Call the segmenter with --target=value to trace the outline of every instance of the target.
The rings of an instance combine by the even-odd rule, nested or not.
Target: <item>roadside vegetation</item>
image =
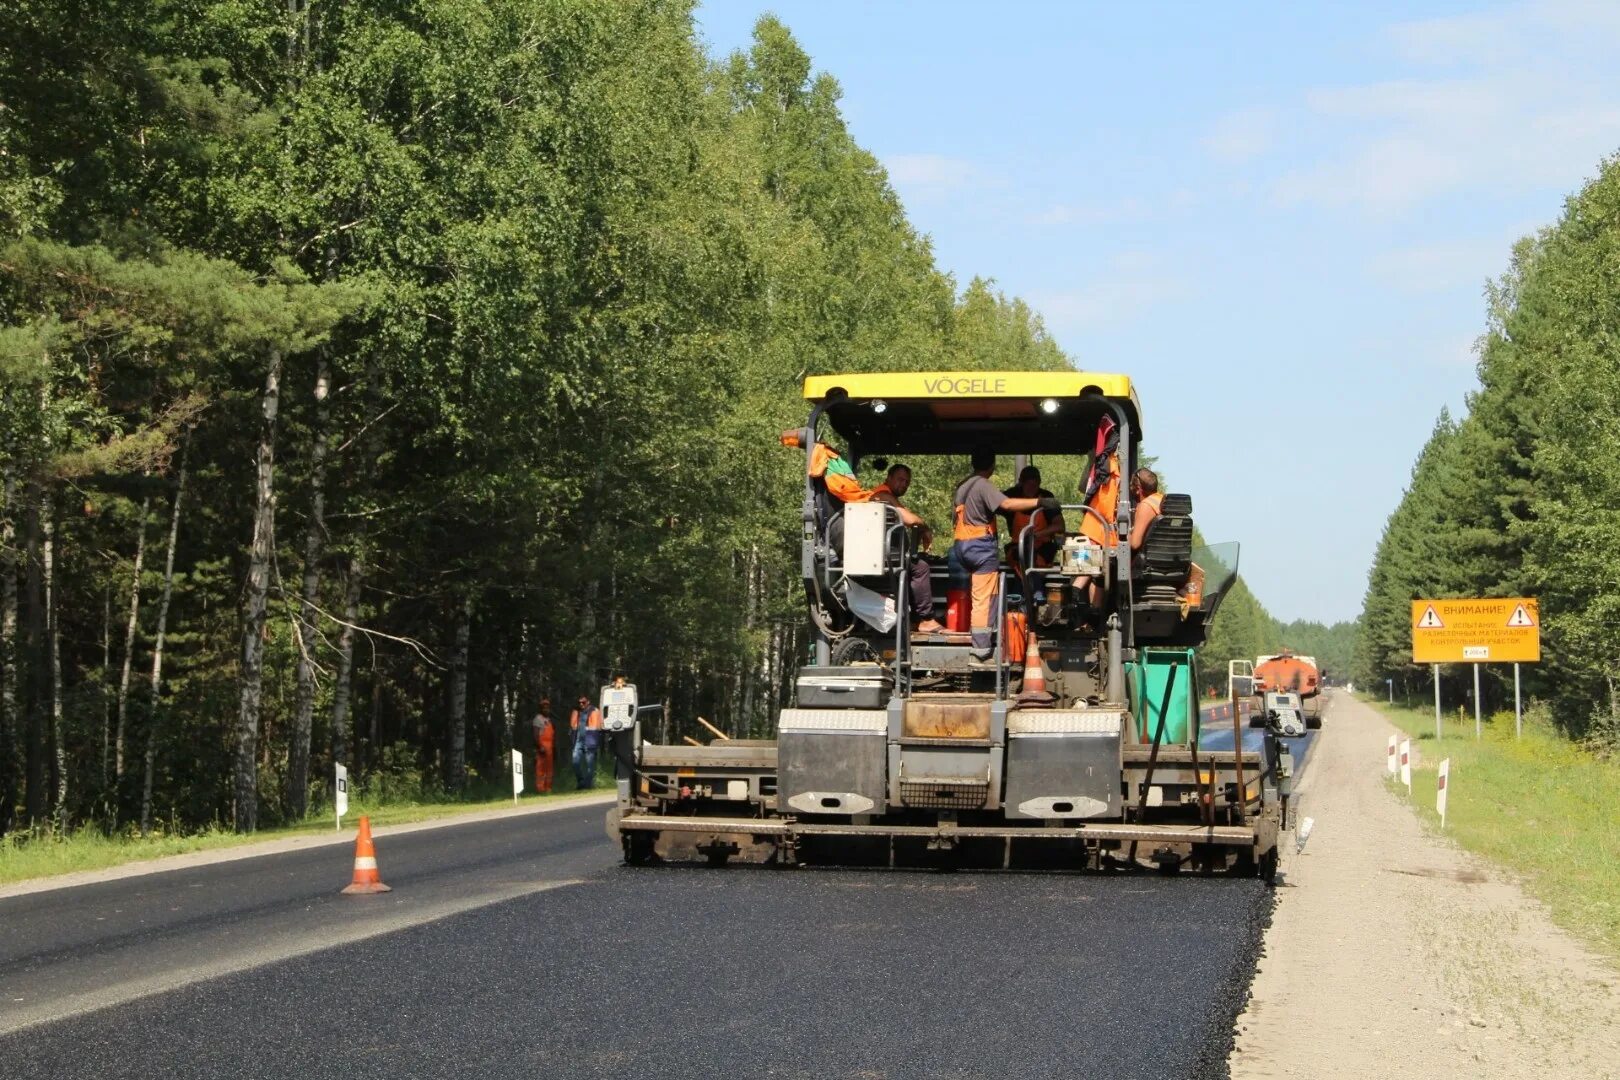
[[[1620,369],[1614,346],[1620,335],[1620,286],[1613,269],[1620,264],[1620,157],[1599,163],[1595,178],[1568,198],[1560,220],[1514,246],[1504,275],[1487,289],[1487,317],[1478,348],[1477,383],[1461,419],[1443,411],[1413,468],[1403,499],[1387,523],[1369,576],[1354,680],[1372,691],[1392,678],[1397,693],[1422,697],[1432,688],[1430,669],[1411,664],[1410,601],[1421,597],[1537,596],[1542,620],[1542,663],[1524,665],[1525,692],[1549,703],[1556,727],[1567,735],[1620,749],[1620,549],[1613,541],[1620,532]],[[1511,707],[1512,670],[1505,664],[1483,669],[1486,708]],[[1443,698],[1452,707],[1470,690],[1471,674],[1465,664],[1442,668]]]
[[[215,821],[199,828],[182,821],[155,821],[144,836],[135,822],[113,833],[93,822],[61,834],[47,822],[31,830],[15,830],[0,839],[0,885],[41,877],[109,868],[127,863],[301,835],[329,835],[336,832],[333,808],[323,791],[317,791],[307,818],[246,834],[233,831],[225,821]],[[412,823],[514,806],[506,776],[486,780],[473,775],[464,790],[454,793],[422,778],[383,772],[352,789],[341,832],[351,838],[361,816],[370,817],[373,827]],[[537,800],[564,801],[612,790],[611,766],[600,769],[595,790],[579,791],[571,771],[559,775],[553,792],[542,795],[528,790],[521,795],[519,805],[530,805]]]
[[[1516,739],[1513,711],[1491,713],[1483,724],[1484,738],[1475,740],[1472,711],[1443,713],[1443,739],[1435,741],[1433,705],[1389,705],[1382,696],[1359,694],[1414,739],[1413,804],[1420,817],[1439,829],[1435,806],[1437,766],[1442,759],[1451,759],[1446,835],[1468,849],[1521,876],[1529,891],[1547,905],[1557,923],[1620,960],[1620,759],[1573,743],[1542,703],[1526,709],[1523,739]]]
[[[0,4],[0,622],[0,834],[37,825],[252,830],[305,819],[337,761],[359,782],[399,764],[459,797],[521,744],[542,695],[557,704],[559,761],[568,759],[568,707],[619,669],[669,708],[655,738],[678,742],[701,714],[735,735],[762,730],[785,697],[806,642],[791,547],[798,525],[802,459],[780,448],[777,433],[803,421],[802,377],[837,369],[1059,369],[1068,362],[1029,307],[983,280],[959,282],[940,270],[876,160],[848,134],[837,87],[775,18],[762,19],[746,52],[709,56],[680,0],[429,0],[413,4],[140,0],[96,9],[56,0]],[[946,477],[919,477],[919,497],[943,502]]]
[[[807,643],[795,560],[803,460],[778,446],[778,432],[803,422],[802,377],[842,370],[1062,369],[1070,363],[1025,302],[941,271],[875,157],[853,140],[840,113],[840,90],[774,17],[760,19],[748,50],[711,56],[682,0],[450,0],[245,4],[230,0],[131,0],[84,18],[82,3],[18,0],[0,6],[0,629],[0,832],[253,830],[306,820],[338,762],[359,785],[393,774],[461,799],[531,737],[529,723],[543,695],[556,703],[558,761],[567,762],[569,705],[621,670],[665,708],[649,735],[678,743],[703,715],[733,735],[763,734],[788,696]],[[1205,665],[1295,644],[1240,583],[1218,625]],[[942,531],[959,462],[917,463],[915,501]]]

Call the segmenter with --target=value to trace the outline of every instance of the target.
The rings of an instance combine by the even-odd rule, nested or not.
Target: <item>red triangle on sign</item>
[[[1536,623],[1529,614],[1525,606],[1521,604],[1515,608],[1506,625],[1515,628],[1521,627],[1528,628],[1535,627]]]
[[[1444,625],[1435,608],[1431,603],[1427,608],[1417,624],[1417,628],[1428,629],[1442,629]]]

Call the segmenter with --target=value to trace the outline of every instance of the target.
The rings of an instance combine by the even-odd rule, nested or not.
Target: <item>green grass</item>
[[[1537,710],[1526,710],[1523,739],[1515,740],[1513,713],[1498,713],[1485,722],[1483,738],[1476,742],[1472,715],[1446,714],[1443,740],[1435,741],[1433,709],[1391,706],[1373,696],[1363,697],[1412,738],[1418,762],[1413,771],[1412,799],[1419,816],[1436,829],[1440,828],[1435,806],[1437,766],[1442,759],[1450,758],[1448,809],[1445,832],[1462,846],[1519,874],[1530,892],[1545,902],[1558,924],[1620,959],[1620,762],[1600,758],[1561,736]]]
[[[0,839],[0,885],[41,877],[99,869],[178,854],[231,847],[296,836],[336,833],[329,806],[323,816],[312,816],[301,823],[240,835],[221,827],[182,833],[156,830],[146,839],[130,832],[110,835],[95,827],[82,828],[64,835],[17,833]],[[345,834],[352,836],[361,815],[369,816],[374,827],[403,824],[513,806],[510,797],[456,799],[399,799],[369,804],[355,796],[342,823]],[[600,784],[593,792],[561,791],[541,796],[525,792],[521,801],[526,805],[536,800],[561,801],[612,790],[610,778],[605,787]]]

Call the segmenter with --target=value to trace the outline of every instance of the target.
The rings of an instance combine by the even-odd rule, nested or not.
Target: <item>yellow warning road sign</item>
[[[1414,663],[1489,662],[1535,662],[1540,660],[1539,619],[1538,601],[1531,598],[1494,598],[1490,599],[1423,599],[1411,601]]]

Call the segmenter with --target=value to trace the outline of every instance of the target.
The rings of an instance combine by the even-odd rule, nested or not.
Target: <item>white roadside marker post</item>
[[[515,805],[518,801],[520,792],[524,790],[523,757],[519,750],[514,749],[510,752],[513,798]]]
[[[348,808],[348,776],[346,767],[339,763],[334,765],[334,794],[335,816],[335,830],[341,830],[341,821]]]
[[[1436,805],[1440,820],[1442,830],[1444,831],[1447,805],[1449,764],[1449,758],[1442,761],[1438,767],[1437,782],[1437,800]]]
[[[1404,740],[1399,744],[1400,774],[1402,783],[1407,787],[1409,797],[1411,794],[1411,772],[1410,749],[1410,740]]]
[[[1387,772],[1392,776],[1398,772],[1398,741],[1395,735],[1390,735],[1387,742],[1386,765]]]

